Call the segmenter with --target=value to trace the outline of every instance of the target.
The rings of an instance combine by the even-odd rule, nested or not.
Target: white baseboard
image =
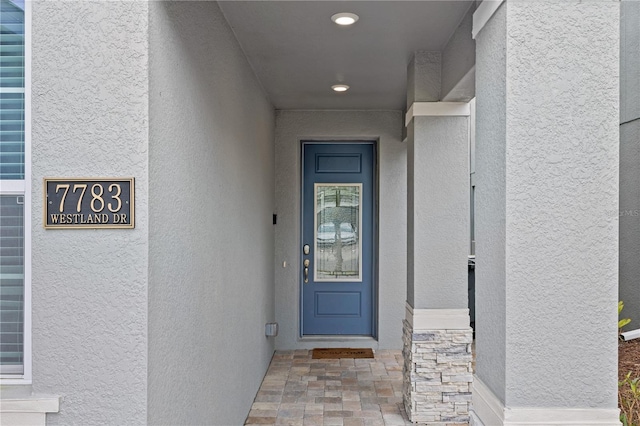
[[[475,410],[471,409],[469,415],[470,413],[470,420],[469,425],[472,426],[485,426],[484,424],[477,415],[474,411]]]
[[[494,393],[474,374],[472,385],[472,405],[474,414],[480,419],[482,425],[488,425],[495,426],[504,425],[504,406]]]
[[[579,408],[540,407],[533,408],[525,407],[506,407],[475,374],[472,386],[472,396],[473,414],[481,421],[476,425],[499,426],[620,426],[619,409]]]

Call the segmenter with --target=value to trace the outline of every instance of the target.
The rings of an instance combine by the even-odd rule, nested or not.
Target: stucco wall
[[[518,406],[579,406],[615,408],[617,396],[617,348],[615,332],[618,285],[618,217],[610,213],[618,206],[619,116],[619,2],[593,2],[581,3],[546,1],[508,4],[507,57],[508,94],[507,107],[507,318],[507,358],[514,362],[508,364],[506,387],[512,391],[506,403]],[[574,389],[576,359],[574,353],[578,347],[580,352],[580,396],[561,395]],[[540,379],[540,371],[545,371],[544,381]]]
[[[300,229],[301,140],[378,140],[379,220],[379,341],[354,341],[349,344],[358,346],[367,345],[376,348],[402,348],[402,323],[405,313],[406,287],[406,144],[401,142],[402,126],[402,113],[398,111],[277,111],[276,118],[276,208],[277,215],[275,265],[276,309],[280,330],[276,343],[278,349],[312,348],[318,346],[318,341],[299,340],[299,314],[301,250]],[[324,340],[321,345],[330,346],[337,343]]]
[[[621,4],[621,74],[620,155],[620,290],[620,299],[626,303],[622,316],[631,318],[632,322],[624,330],[640,329],[640,258],[640,1],[624,0]]]
[[[274,113],[224,18],[216,2],[150,2],[150,106],[149,349],[149,424],[205,424],[234,425],[243,423],[273,353],[273,340],[265,337],[264,323],[274,321],[273,276],[273,147]]]
[[[505,21],[506,9],[504,4],[476,37],[476,144],[475,148],[476,182],[475,236],[476,240],[475,299],[475,324],[478,331],[476,343],[476,374],[503,402],[505,397],[505,366],[506,361],[505,256],[506,187],[505,174],[506,122],[506,25]]]
[[[148,11],[146,2],[38,2],[33,3],[33,76],[32,243],[33,387],[35,392],[62,395],[60,413],[48,415],[48,424],[145,424],[147,412],[147,345],[148,183],[147,176],[148,108],[147,43]],[[117,177],[131,176],[135,177],[136,227],[132,230],[44,230],[42,226],[42,177]]]
[[[442,52],[442,87],[441,92],[442,100],[451,101],[469,101],[475,94],[475,76],[474,72],[475,60],[475,40],[471,38],[473,19],[473,14],[475,10],[475,6],[473,3],[455,31],[450,38]]]
[[[469,144],[468,117],[414,117],[409,127],[408,148],[409,200],[408,264],[409,272],[408,277],[407,300],[414,309],[466,309],[468,305],[468,268],[469,226],[469,175],[468,160]]]
[[[437,51],[416,51],[407,67],[407,101],[406,105],[408,110],[412,106],[414,102],[434,102],[440,100],[441,93],[442,65],[442,53]]]
[[[507,407],[584,407],[613,409],[616,405],[617,347],[615,334],[618,269],[618,146],[619,6],[617,2],[506,2],[478,37],[477,155],[478,193],[477,277],[478,375],[496,392],[496,377],[503,373],[486,368],[496,361],[487,359],[486,350],[505,360],[504,391],[497,390]],[[503,325],[498,317],[495,324],[487,324],[488,309],[506,315],[505,339],[486,331]],[[499,30],[506,39],[506,45],[490,38]],[[492,147],[502,145],[493,158],[489,155]]]

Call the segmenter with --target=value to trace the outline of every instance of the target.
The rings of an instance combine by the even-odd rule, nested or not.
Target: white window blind
[[[25,223],[24,194],[16,193],[15,187],[25,187],[25,19],[23,0],[0,0],[0,374],[24,374],[25,270]]]
[[[0,180],[11,179],[24,180],[24,123],[24,88],[25,78],[24,11],[17,5],[9,0],[0,0]]]
[[[24,335],[24,269],[25,265],[24,250],[24,197],[19,195],[0,195],[0,360],[3,374],[23,374],[24,352],[23,347]]]

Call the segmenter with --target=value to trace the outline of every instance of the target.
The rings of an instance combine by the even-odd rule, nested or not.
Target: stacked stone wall
[[[405,320],[403,329],[404,383],[404,400],[405,408],[412,422],[429,425],[468,425],[470,420],[469,413],[471,401],[471,384],[473,379],[472,364],[472,329],[454,330],[414,330],[409,322]]]

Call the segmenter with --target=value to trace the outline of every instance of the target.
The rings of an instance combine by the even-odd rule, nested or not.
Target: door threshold
[[[352,335],[313,335],[309,336],[298,337],[298,338],[293,348],[286,348],[291,349],[309,350],[320,347],[327,348],[354,347],[361,348],[370,348],[374,350],[379,349],[379,342],[377,339],[370,336]]]
[[[371,336],[349,335],[311,335],[307,336],[303,336],[298,339],[300,341],[310,342],[315,341],[323,342],[324,341],[334,341],[338,342],[347,341],[356,341],[377,342],[377,339]]]

